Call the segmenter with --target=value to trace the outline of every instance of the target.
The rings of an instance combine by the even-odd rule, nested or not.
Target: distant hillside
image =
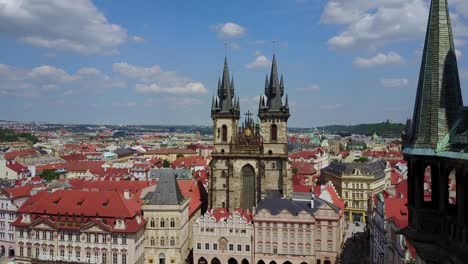
[[[34,144],[38,142],[40,142],[39,141],[35,135],[28,133],[18,133],[10,129],[2,128],[0,128],[0,142],[12,142],[22,140],[27,140],[33,143]]]
[[[399,136],[404,129],[406,124],[396,123],[392,123],[388,121],[386,122],[371,124],[361,124],[348,126],[342,125],[332,125],[321,127],[316,128],[331,133],[341,133],[362,134],[371,135],[375,133],[379,135],[390,135]]]

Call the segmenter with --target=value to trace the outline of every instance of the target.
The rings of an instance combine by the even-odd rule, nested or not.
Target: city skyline
[[[292,115],[290,127],[309,127],[333,124],[350,124],[379,122],[389,119],[396,122],[403,122],[412,115],[429,4],[427,0],[395,1],[338,0],[328,1],[317,0],[222,3],[207,1],[202,4],[184,3],[141,2],[131,7],[124,1],[76,1],[72,4],[49,0],[8,2],[0,0],[0,42],[7,51],[0,61],[1,120],[40,121],[71,123],[210,125],[210,105],[226,53],[240,99],[241,114],[250,110],[257,114],[258,97],[263,90],[265,74],[269,73],[274,48],[277,57],[279,71],[283,73]],[[468,38],[468,5],[462,1],[450,1],[451,12],[463,93],[468,74],[465,43]],[[61,27],[50,27],[59,23]],[[225,53],[225,42],[229,46]]]

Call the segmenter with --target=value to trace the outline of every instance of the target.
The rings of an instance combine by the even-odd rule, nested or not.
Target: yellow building
[[[369,195],[378,193],[384,190],[386,179],[390,177],[391,170],[387,166],[387,162],[383,160],[370,163],[342,163],[332,162],[329,166],[322,170],[322,177],[327,181],[331,181],[334,185],[338,193],[345,201],[345,211],[347,220],[364,222],[365,224],[367,213],[367,202]]]

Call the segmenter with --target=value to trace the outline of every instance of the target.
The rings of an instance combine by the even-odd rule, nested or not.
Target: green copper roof
[[[457,121],[460,117],[463,104],[453,38],[447,0],[432,0],[427,28],[416,99],[413,120],[409,145],[415,148],[425,148],[436,149],[447,146],[448,135],[452,131]]]

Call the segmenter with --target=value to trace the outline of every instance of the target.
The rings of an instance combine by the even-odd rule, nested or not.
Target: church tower
[[[261,124],[255,122],[250,111],[245,114],[245,118],[242,123],[239,122],[240,114],[239,99],[235,95],[233,80],[229,81],[229,72],[226,60],[225,62],[222,80],[219,80],[217,96],[213,97],[212,103],[211,114],[213,121],[214,137],[213,141],[214,147],[210,164],[211,171],[209,189],[209,203],[211,208],[226,208],[231,211],[237,208],[252,209],[266,196],[269,190],[278,190],[288,197],[292,194],[292,181],[287,172],[287,156],[286,123],[289,116],[289,110],[286,103],[282,104],[282,96],[284,92],[283,82],[278,80],[275,57],[273,58],[272,77],[265,96],[265,103],[260,105],[259,113]]]
[[[274,54],[273,56],[270,78],[266,75],[265,86],[265,95],[260,96],[258,115],[261,121],[261,134],[263,138],[264,146],[264,152],[271,155],[288,155],[287,144],[287,122],[290,116],[287,94],[285,97],[285,101],[283,104],[284,86],[283,75],[279,80],[276,60],[276,56]]]
[[[216,152],[224,153],[229,151],[229,145],[231,144],[237,129],[237,124],[240,117],[239,100],[235,96],[233,79],[229,80],[229,72],[227,58],[225,58],[222,80],[218,79],[217,95],[213,97],[212,101],[211,116],[213,121],[214,135],[214,144]]]

